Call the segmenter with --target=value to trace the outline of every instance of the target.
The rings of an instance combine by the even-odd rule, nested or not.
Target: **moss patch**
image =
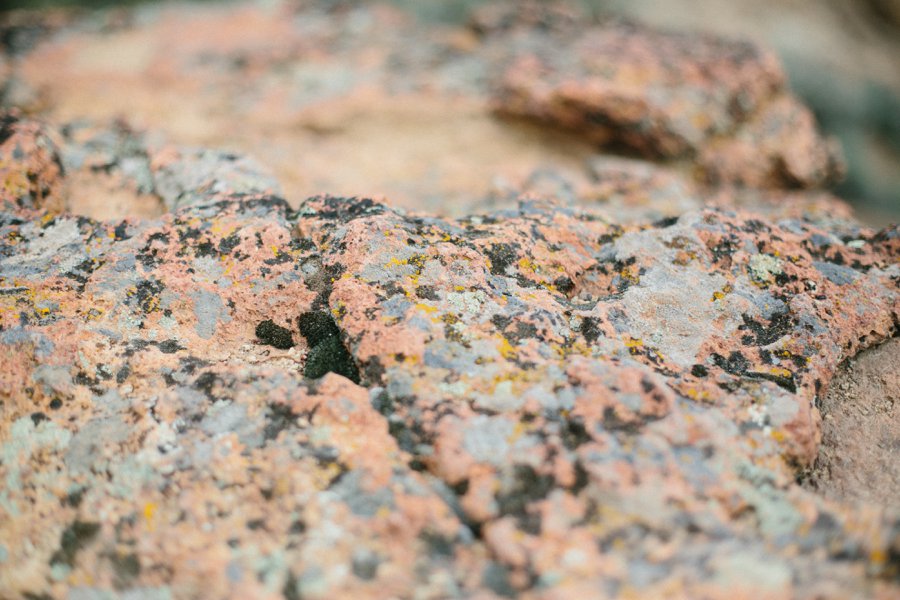
[[[294,343],[291,331],[274,323],[272,320],[265,320],[258,324],[255,332],[257,337],[264,343],[279,349],[288,349],[294,346]]]
[[[328,312],[320,311],[311,311],[302,314],[298,319],[300,332],[308,342],[310,348],[304,370],[304,376],[313,379],[319,378],[330,372],[344,376],[356,383],[360,382],[359,371],[352,357],[342,342],[340,336],[340,331],[333,318]]]

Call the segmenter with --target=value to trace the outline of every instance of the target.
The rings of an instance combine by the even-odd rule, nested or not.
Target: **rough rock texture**
[[[858,205],[874,223],[900,219],[900,2],[893,0],[795,0],[789,2],[758,0],[672,0],[662,3],[656,0],[588,0],[600,11],[690,34],[699,29],[758,41],[775,50],[783,61],[793,88],[814,111],[823,128],[839,136],[847,162],[847,176],[839,188],[850,198],[862,200]]]
[[[579,132],[599,145],[621,145],[648,157],[695,158],[705,177],[714,181],[737,182],[757,187],[816,186],[825,183],[838,172],[837,158],[816,133],[811,113],[785,92],[784,76],[775,58],[749,43],[741,44],[701,35],[647,34],[635,35],[631,27],[615,24],[588,29],[576,37],[566,31],[567,42],[540,56],[530,53],[516,59],[504,75],[498,100],[500,111],[546,121]]]
[[[460,218],[358,197],[319,195],[292,204],[277,196],[278,183],[252,159],[232,152],[174,146],[117,121],[45,124],[12,112],[3,117],[0,273],[0,597],[102,598],[571,597],[798,598],[895,597],[900,589],[900,512],[878,502],[848,504],[795,483],[817,457],[821,437],[818,405],[842,360],[893,335],[900,320],[900,230],[863,228],[841,202],[815,188],[830,170],[831,152],[787,92],[772,58],[750,45],[668,36],[629,25],[584,26],[565,5],[518,12],[498,9],[472,16],[476,47],[464,54],[488,78],[466,89],[494,97],[510,113],[509,76],[519,82],[528,114],[548,127],[575,127],[592,143],[616,140],[650,157],[676,157],[690,166],[599,154],[583,165],[581,175],[550,167],[497,190],[482,181],[481,197],[508,208]],[[309,42],[294,31],[400,19],[395,13],[346,3],[294,3],[277,41]],[[248,70],[298,60],[296,46],[275,44],[252,24],[272,18],[264,9],[206,8],[214,22],[247,22],[248,37],[232,39]],[[79,191],[115,187],[143,216],[100,219],[70,212]],[[562,55],[560,37],[572,45],[571,65],[553,64],[558,79],[524,79],[522,48],[549,64]],[[407,84],[440,54],[422,30],[420,54],[409,54]],[[718,175],[692,175],[709,153],[722,152]],[[604,70],[623,50],[634,76]],[[439,185],[420,204],[431,208],[454,195]],[[154,40],[158,20],[128,32]],[[216,63],[199,31],[194,52]],[[755,97],[757,74],[775,73]],[[606,117],[592,121],[589,112],[602,105]],[[725,108],[747,97],[738,114]],[[304,156],[290,157],[302,173]]]
[[[895,338],[881,346],[865,351],[850,361],[845,370],[836,376],[821,403],[823,417],[822,434],[822,446],[814,466],[804,478],[806,485],[831,497],[848,501],[862,500],[896,506],[900,501],[896,493],[900,483],[900,463],[897,459],[900,421],[897,417],[900,368],[900,339]]]
[[[493,3],[473,14],[468,28],[426,27],[390,6],[355,2],[284,2],[262,6],[165,8],[105,12],[62,29],[59,16],[7,18],[11,74],[35,99],[22,107],[58,122],[83,127],[86,118],[102,125],[125,115],[131,128],[165,132],[164,140],[144,140],[152,153],[167,143],[196,148],[223,148],[252,156],[273,172],[291,206],[324,191],[345,196],[385,197],[394,205],[458,216],[516,204],[495,201],[511,189],[518,191],[535,172],[554,171],[578,188],[591,184],[591,174],[584,166],[601,149],[625,150],[652,159],[663,157],[688,180],[702,184],[779,188],[813,188],[837,178],[842,170],[835,147],[816,133],[810,112],[793,98],[774,55],[752,44],[704,36],[663,33],[613,21],[593,22],[574,5],[562,2]],[[133,214],[95,205],[96,185],[70,205],[81,213],[107,218]]]

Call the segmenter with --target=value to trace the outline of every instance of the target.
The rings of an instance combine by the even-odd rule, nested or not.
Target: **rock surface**
[[[893,597],[900,591],[900,511],[876,500],[852,503],[799,486],[796,479],[815,463],[821,442],[820,404],[841,361],[893,335],[900,317],[900,230],[863,228],[840,201],[816,188],[839,172],[833,148],[815,132],[809,113],[790,97],[776,61],[753,45],[675,36],[617,23],[586,24],[567,5],[536,3],[515,12],[498,5],[474,15],[467,31],[427,31],[393,10],[356,3],[304,2],[267,7],[194,7],[133,14],[113,34],[81,21],[15,61],[22,77],[41,77],[49,108],[5,114],[0,145],[0,596],[69,598],[606,597],[808,598]],[[153,98],[197,89],[185,104],[253,99],[235,131],[301,117],[327,148],[351,105],[458,107],[433,117],[507,132],[524,126],[491,115],[519,114],[559,145],[493,162],[508,182],[500,187],[474,177],[461,188],[409,166],[401,203],[325,194],[298,200],[282,173],[346,185],[346,170],[269,149],[256,160],[235,152],[195,147],[173,129],[144,131],[78,100],[90,95],[101,50],[127,49],[129,36],[168,50],[127,56],[141,65],[135,112],[139,120],[157,77],[172,84]],[[51,57],[64,66],[75,53],[85,62],[62,87],[33,69]],[[135,216],[77,214],[105,188]],[[287,91],[315,95],[293,118],[277,109]],[[227,24],[238,32],[222,46],[208,41]],[[106,77],[119,86],[133,76],[106,65]],[[571,138],[577,153],[559,150]]]
[[[830,497],[847,501],[865,501],[896,506],[900,501],[896,494],[900,481],[900,463],[897,459],[900,419],[897,418],[900,369],[900,340],[895,338],[881,346],[865,351],[850,361],[846,368],[834,378],[820,406],[823,415],[822,434],[822,446],[814,466],[804,478],[807,486]]]

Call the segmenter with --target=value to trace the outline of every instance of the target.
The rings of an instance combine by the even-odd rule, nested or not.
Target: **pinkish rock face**
[[[828,194],[782,189],[824,182],[831,154],[797,157],[784,128],[774,131],[759,120],[810,126],[796,144],[822,148],[806,113],[786,99],[779,67],[768,55],[741,43],[667,36],[633,27],[584,27],[565,10],[529,7],[518,19],[498,8],[475,16],[476,58],[502,71],[500,99],[516,84],[514,110],[562,127],[581,127],[594,109],[607,116],[581,133],[595,143],[611,136],[651,156],[681,156],[722,169],[698,179],[670,167],[600,155],[581,182],[533,176],[514,207],[464,218],[407,210],[366,198],[315,195],[294,207],[276,195],[279,184],[261,166],[235,153],[167,147],[119,125],[87,136],[64,127],[57,146],[41,146],[46,130],[16,114],[6,118],[15,131],[2,145],[4,181],[51,182],[37,188],[3,187],[0,232],[0,589],[12,596],[93,597],[119,593],[158,598],[514,597],[890,597],[897,593],[900,515],[877,505],[848,506],[800,488],[795,479],[816,457],[820,440],[818,402],[842,359],[893,334],[900,315],[900,230],[863,228]],[[52,210],[68,201],[84,172],[100,170],[140,202],[152,197],[158,217],[100,220]],[[263,12],[217,7],[223,23],[245,15],[261,71],[291,58],[267,55]],[[535,55],[556,70],[538,79],[516,49],[551,46],[561,34],[574,50]],[[709,158],[729,144],[748,144],[756,161]],[[313,24],[329,11],[313,6],[296,9]],[[354,14],[387,20],[375,9],[353,8]]]

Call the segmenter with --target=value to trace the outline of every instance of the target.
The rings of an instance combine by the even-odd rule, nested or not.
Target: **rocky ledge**
[[[422,42],[401,69],[411,84],[471,68],[480,75],[462,87],[497,119],[523,119],[576,136],[596,149],[579,174],[540,170],[500,192],[488,188],[469,207],[496,206],[464,218],[442,209],[423,179],[421,206],[325,194],[287,202],[277,180],[254,160],[234,153],[158,143],[121,121],[68,122],[50,108],[7,111],[0,135],[0,598],[42,598],[795,598],[894,597],[900,590],[900,510],[890,501],[849,502],[797,484],[820,453],[820,405],[842,361],[894,335],[900,316],[900,229],[863,227],[841,201],[818,189],[840,173],[840,156],[789,92],[776,59],[748,43],[666,34],[623,23],[589,23],[560,2],[489,8],[473,14],[462,49],[450,51],[393,11],[350,2],[294,3],[279,8],[292,15],[297,43],[274,55],[259,41],[246,63],[261,71],[315,58],[302,42],[323,29],[387,23]],[[160,216],[101,219],[72,213],[73,198],[99,177],[136,207],[158,202]],[[285,15],[229,7],[185,8],[183,18],[244,19],[250,32]],[[332,38],[318,50],[353,65],[365,57],[364,44]],[[385,95],[400,79],[390,52],[370,70]],[[104,31],[69,24],[52,44],[86,44]],[[144,15],[128,26],[149,37],[161,21]],[[25,78],[33,53],[9,58]],[[403,53],[385,33],[370,46]]]

